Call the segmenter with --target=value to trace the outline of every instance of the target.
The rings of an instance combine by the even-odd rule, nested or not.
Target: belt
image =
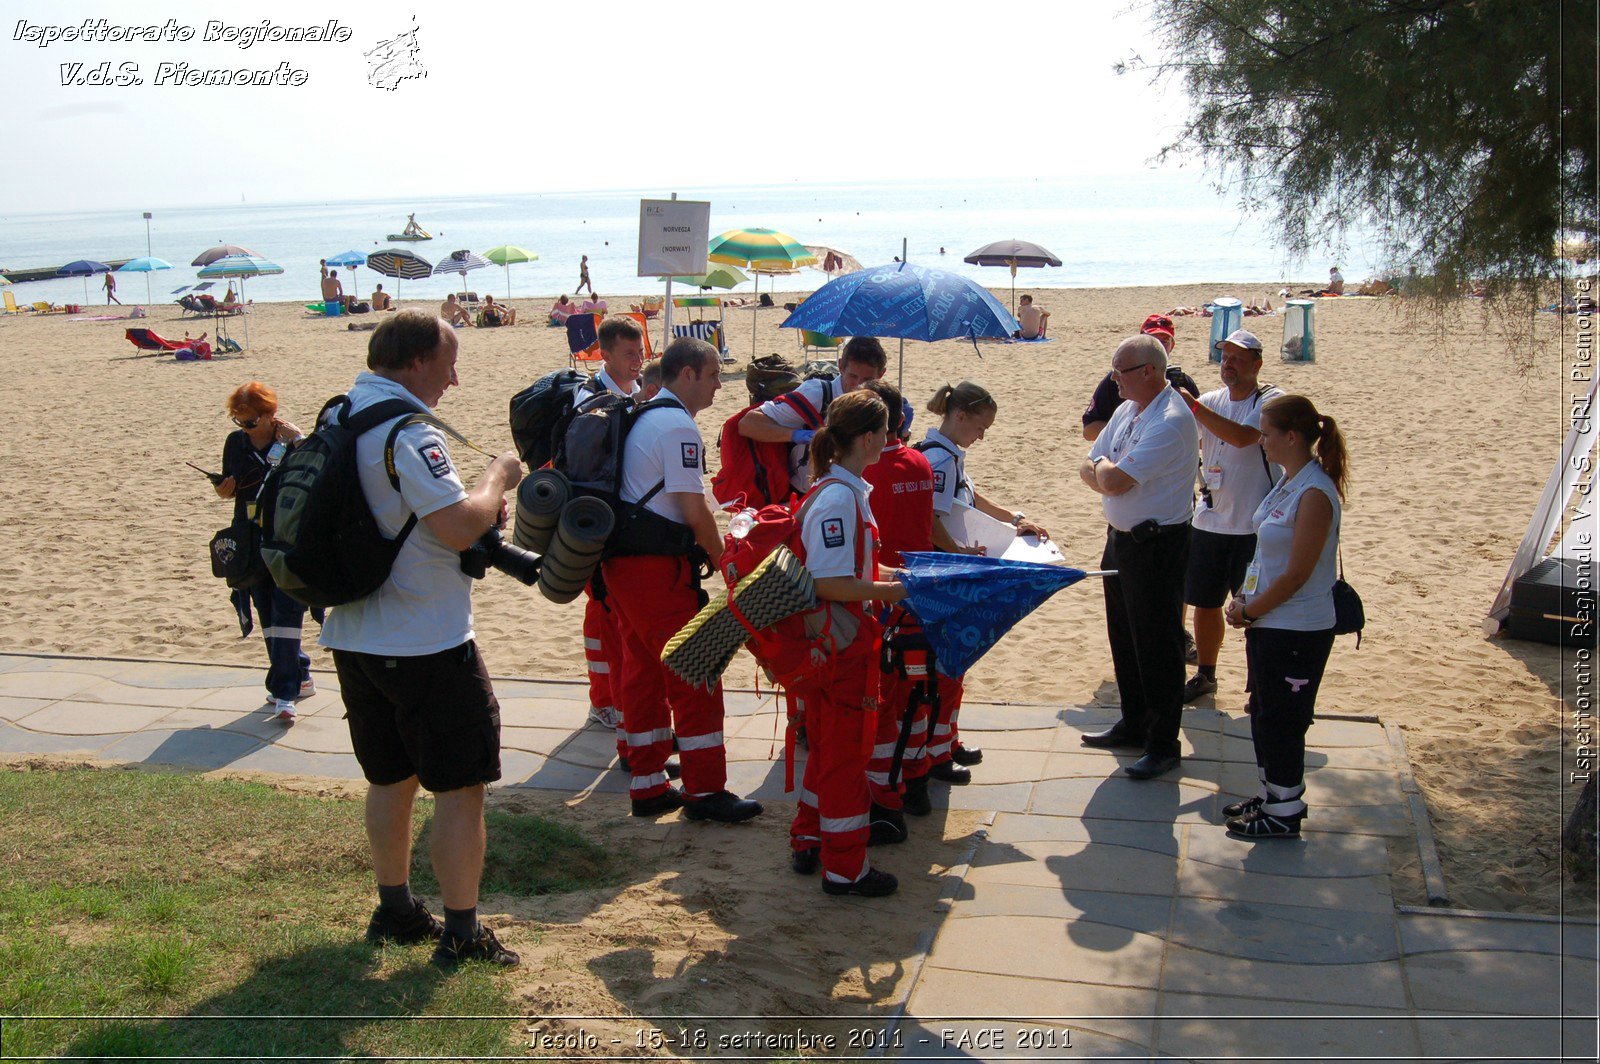
[[[1164,525],[1159,525],[1155,534],[1158,537],[1175,533],[1178,529],[1190,529],[1191,523],[1187,521]],[[1108,525],[1108,529],[1113,535],[1130,539],[1134,536],[1131,531],[1124,531]]]

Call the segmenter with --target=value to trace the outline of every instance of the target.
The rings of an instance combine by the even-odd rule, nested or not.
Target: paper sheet
[[[1013,526],[989,516],[972,507],[956,501],[950,514],[942,519],[945,526],[957,543],[967,546],[975,545],[984,547],[987,556],[1011,560],[1051,563],[1065,560],[1052,541],[1041,541],[1035,536],[1018,536]]]

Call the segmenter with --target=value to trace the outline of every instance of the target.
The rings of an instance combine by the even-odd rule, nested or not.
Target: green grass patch
[[[394,1016],[507,1015],[517,1012],[504,974],[470,965],[446,977],[428,965],[428,946],[373,948],[361,938],[375,898],[359,801],[300,795],[253,783],[131,771],[0,771],[0,868],[0,1015],[6,1018],[3,1056],[476,1056],[516,1053],[516,1020],[388,1020]],[[622,874],[604,850],[567,826],[536,817],[491,811],[484,893],[531,895],[589,889],[618,882]],[[422,843],[412,882],[423,893],[436,891]],[[14,1019],[44,1014],[66,1019]]]

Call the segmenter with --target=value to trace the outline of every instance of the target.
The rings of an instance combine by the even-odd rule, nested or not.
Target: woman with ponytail
[[[872,868],[867,858],[870,800],[865,774],[868,750],[876,724],[879,628],[871,603],[894,603],[906,597],[903,583],[879,580],[876,558],[878,536],[862,471],[878,459],[887,441],[888,409],[878,395],[860,389],[838,397],[830,404],[825,427],[811,441],[811,461],[815,482],[799,510],[802,561],[813,576],[820,609],[805,615],[807,636],[822,642],[827,662],[816,670],[815,683],[793,691],[806,720],[809,747],[800,800],[791,828],[792,868],[803,875],[823,870],[823,889],[829,895],[885,896],[898,888],[894,875]]]
[[[1239,594],[1228,606],[1224,617],[1231,626],[1245,629],[1250,692],[1249,712],[1261,786],[1255,796],[1225,808],[1229,833],[1248,839],[1298,838],[1306,810],[1304,777],[1305,735],[1313,719],[1317,692],[1334,639],[1335,614],[1332,591],[1336,579],[1342,503],[1348,478],[1345,442],[1333,417],[1320,414],[1306,397],[1286,394],[1265,402],[1261,415],[1262,445],[1269,460],[1284,468],[1284,476],[1254,512],[1258,546]]]
[[[945,524],[958,503],[972,507],[991,517],[1015,526],[1018,534],[1048,538],[1047,531],[1020,512],[998,504],[979,493],[965,471],[966,450],[985,435],[996,419],[997,403],[984,386],[969,380],[953,386],[947,383],[937,389],[927,408],[942,419],[938,427],[930,429],[916,448],[926,456],[934,473],[934,508],[933,539],[935,548],[943,552],[981,554],[983,549],[957,541]],[[939,675],[942,717],[926,748],[930,778],[955,785],[964,785],[972,780],[969,766],[982,762],[981,749],[960,743],[957,722],[962,688],[959,680]]]

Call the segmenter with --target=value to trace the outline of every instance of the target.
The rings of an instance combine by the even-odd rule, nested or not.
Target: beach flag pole
[[[672,275],[668,274],[666,281],[666,287],[663,311],[663,331],[661,345],[662,350],[664,351],[672,336],[673,299],[672,294]],[[678,198],[678,193],[673,192],[670,197],[675,202]]]
[[[901,390],[903,395],[904,348],[905,339],[902,335],[899,341],[899,360],[897,382],[897,390]],[[906,262],[908,258],[908,239],[903,236],[901,262]]]

